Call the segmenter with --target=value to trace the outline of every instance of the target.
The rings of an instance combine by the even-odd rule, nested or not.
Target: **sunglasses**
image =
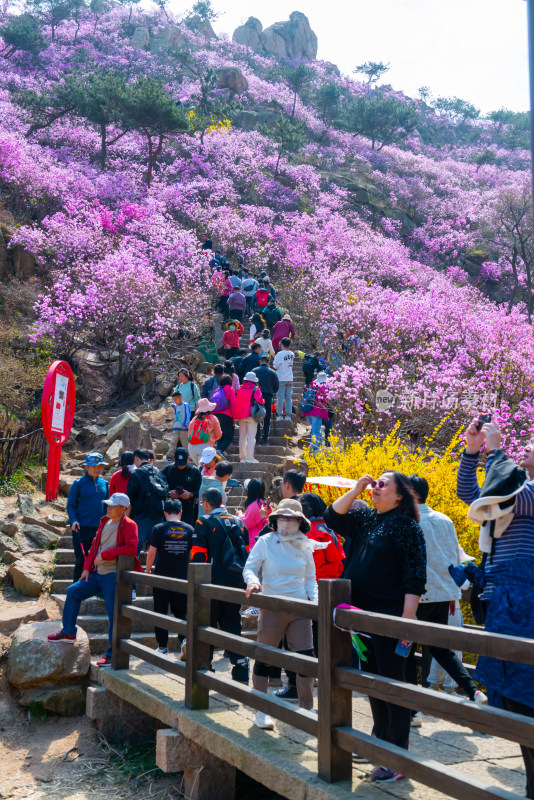
[[[374,479],[371,483],[371,486],[374,490],[375,488],[382,489],[389,485],[389,481],[380,480],[376,481]]]

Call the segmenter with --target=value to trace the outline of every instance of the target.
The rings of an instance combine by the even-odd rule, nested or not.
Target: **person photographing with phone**
[[[534,440],[527,443],[518,466],[501,450],[501,431],[490,415],[481,415],[472,421],[466,431],[466,448],[461,457],[457,481],[457,496],[471,505],[467,514],[471,520],[481,523],[479,546],[484,554],[483,563],[485,588],[481,598],[487,602],[485,629],[491,632],[534,639]],[[486,686],[489,704],[534,718],[534,666],[480,656],[473,678]],[[534,748],[520,745],[526,769],[526,796],[534,799]],[[481,488],[477,482],[477,471],[481,450],[485,443],[487,447],[486,476]]]
[[[323,516],[326,525],[345,539],[344,547],[346,558],[343,577],[352,581],[352,605],[361,609],[415,620],[420,598],[425,591],[426,579],[426,550],[424,536],[419,524],[419,513],[416,498],[410,482],[404,474],[396,471],[385,471],[376,481],[369,475],[362,476],[354,487],[327,508]],[[411,714],[410,710],[370,696],[369,700],[373,717],[373,736],[407,749],[409,741]],[[368,647],[366,671],[405,682],[407,658],[395,653],[400,641],[373,633],[366,641]],[[371,775],[371,780],[380,783],[394,782],[404,776],[380,765]],[[371,499],[373,508],[358,508],[351,510],[352,504],[369,485],[372,489]]]

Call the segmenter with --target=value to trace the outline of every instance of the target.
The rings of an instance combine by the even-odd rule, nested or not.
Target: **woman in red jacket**
[[[281,320],[275,323],[272,330],[272,344],[275,351],[280,350],[280,343],[283,338],[290,338],[292,341],[295,337],[295,329],[293,323],[288,313]]]
[[[49,634],[48,639],[52,641],[75,641],[77,632],[76,623],[82,601],[102,592],[109,621],[109,646],[103,658],[96,663],[100,666],[111,664],[111,655],[116,575],[116,560],[119,555],[134,555],[134,570],[143,572],[142,568],[137,558],[138,531],[136,522],[125,516],[130,503],[128,495],[121,493],[116,493],[103,502],[108,506],[106,516],[102,518],[89,552],[85,558],[83,571],[80,580],[68,587],[62,617],[63,628],[55,634]]]
[[[240,335],[244,332],[244,328],[240,321],[236,320],[232,320],[225,324],[227,329],[223,335],[222,342],[225,353],[225,357],[229,359],[236,355],[239,350],[240,344]]]
[[[113,474],[110,480],[109,491],[110,496],[115,493],[122,493],[127,494],[127,489],[130,475],[134,467],[134,456],[132,451],[124,451],[119,458],[119,465],[121,469]]]

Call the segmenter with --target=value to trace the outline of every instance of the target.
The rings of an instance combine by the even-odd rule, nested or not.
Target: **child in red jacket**
[[[58,633],[47,636],[50,641],[76,641],[76,623],[82,601],[101,592],[103,596],[109,623],[109,646],[104,657],[97,662],[100,667],[111,664],[111,654],[116,574],[116,560],[119,555],[133,555],[136,572],[143,570],[136,556],[138,540],[137,523],[125,516],[130,504],[129,497],[123,493],[115,493],[109,499],[104,501],[108,508],[107,513],[101,520],[89,552],[86,556],[80,580],[68,587],[62,617],[63,627]]]
[[[244,332],[244,328],[239,320],[234,319],[227,323],[226,324],[227,329],[223,335],[222,343],[225,350],[225,357],[229,359],[236,355],[239,350],[240,344],[240,335]]]

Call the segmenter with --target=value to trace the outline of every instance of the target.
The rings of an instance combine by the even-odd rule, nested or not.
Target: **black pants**
[[[526,773],[526,798],[534,798],[534,749],[521,745],[521,751],[525,765]],[[512,712],[522,714],[529,717],[534,717],[534,708],[509,698],[503,697],[504,704],[507,709]]]
[[[262,443],[266,444],[267,442],[270,430],[272,408],[273,394],[263,393],[262,392],[265,403],[265,407],[266,413],[262,425],[258,424],[256,436],[256,441],[259,442],[261,437]],[[261,435],[260,437],[260,427],[262,428]]]
[[[80,578],[83,568],[85,558],[88,553],[93,541],[98,526],[81,526],[78,532],[72,531],[72,538],[75,557],[75,564],[73,572],[73,583],[77,582]]]
[[[229,309],[229,315],[231,319],[234,319],[240,322],[244,321],[243,320],[243,314],[244,312],[240,310],[235,310]]]
[[[309,387],[314,377],[315,372],[315,368],[311,365],[307,364],[303,364],[302,369],[304,374],[305,382],[306,387]]]
[[[228,319],[229,317],[228,300],[228,296],[221,296],[218,300],[218,307],[219,311],[223,316],[224,319]]]
[[[376,698],[369,698],[374,723],[372,734],[378,738],[408,750],[411,715],[411,710]],[[398,640],[376,635],[372,635],[369,639],[365,639],[368,649],[367,653],[368,661],[364,666],[366,672],[402,681],[406,679],[406,659],[394,653]]]
[[[431,646],[423,646],[423,658],[422,685],[428,688],[428,677],[432,658],[435,658],[438,663],[456,682],[466,693],[469,698],[473,701],[476,690],[476,686],[466,669],[453,650]],[[426,622],[447,625],[449,612],[449,601],[440,602],[420,603],[417,612],[417,619]],[[408,669],[408,681],[415,684],[413,663],[416,663],[412,648],[409,658],[411,663]]]
[[[234,421],[229,415],[222,413],[216,411],[215,415],[220,424],[222,432],[222,437],[217,443],[217,448],[219,452],[224,453],[228,447],[232,444],[234,436]]]
[[[222,631],[236,635],[241,635],[241,628],[240,605],[217,600],[211,601],[211,627],[219,627]],[[242,660],[244,656],[228,651],[230,661],[234,666],[238,660]],[[211,646],[211,659],[213,656],[214,648]]]
[[[187,616],[187,595],[165,589],[153,587],[154,612],[167,615],[170,606],[172,613],[177,619],[186,620]],[[166,648],[168,644],[168,630],[159,627],[155,627],[155,637],[160,648]],[[184,637],[180,634],[180,642]]]

